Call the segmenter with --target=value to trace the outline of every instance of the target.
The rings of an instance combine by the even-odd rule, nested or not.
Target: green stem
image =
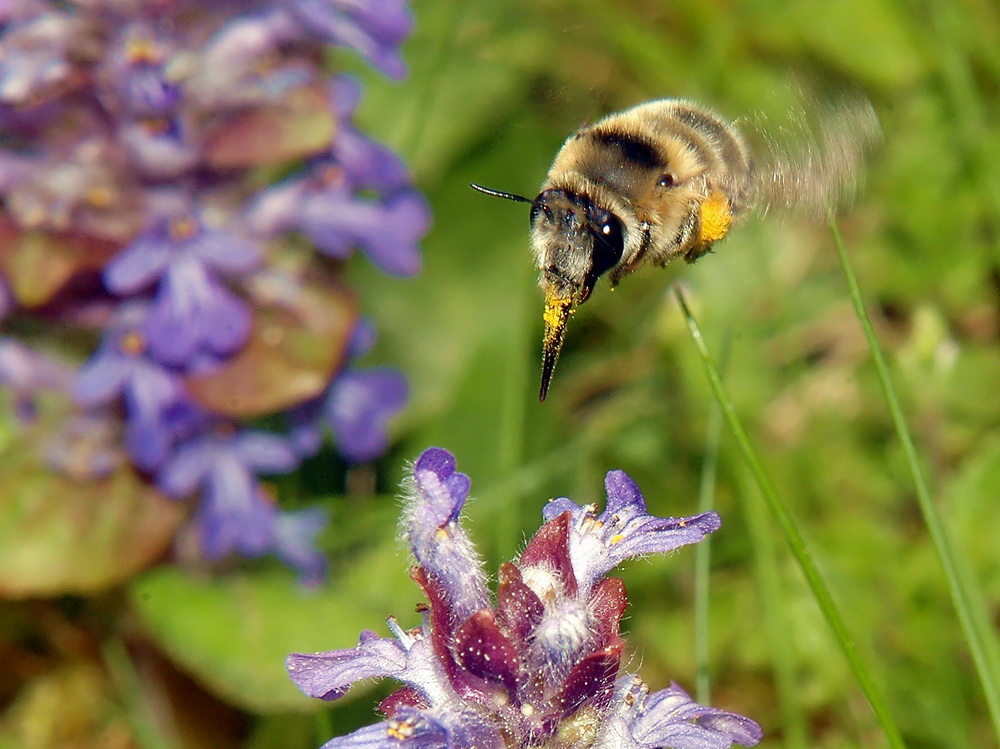
[[[711,704],[710,638],[710,592],[711,536],[707,536],[695,549],[694,645],[696,668],[696,700],[702,704]],[[717,402],[712,401],[709,410],[699,491],[698,513],[711,511],[715,502],[718,458],[722,427],[722,414]],[[720,367],[724,370],[728,357],[730,337],[727,331],[720,353]]]
[[[985,603],[978,593],[978,586],[966,561],[960,559],[933,500],[883,352],[878,342],[863,300],[856,276],[831,211],[829,222],[854,309],[864,331],[887,405],[895,428],[900,440],[915,489],[916,498],[944,572],[962,630],[980,679],[998,743],[1000,739],[1000,662],[997,639],[989,623]]]
[[[883,696],[866,664],[862,658],[830,591],[822,577],[786,504],[779,496],[770,476],[766,472],[741,423],[702,335],[701,331],[690,310],[679,286],[675,286],[674,291],[682,310],[692,338],[704,364],[712,390],[757,483],[768,507],[784,534],[787,543],[802,572],[811,591],[843,652],[845,657],[887,738],[891,747],[905,747],[898,727],[888,710]]]

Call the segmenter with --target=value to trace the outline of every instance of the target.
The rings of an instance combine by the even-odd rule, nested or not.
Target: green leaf
[[[313,590],[300,586],[288,570],[271,568],[210,578],[167,566],[150,571],[135,581],[130,590],[131,602],[149,632],[162,649],[209,690],[237,706],[259,712],[299,711],[319,708],[324,703],[304,697],[288,678],[283,664],[288,654],[355,647],[362,629],[371,629],[388,637],[384,622],[386,615],[397,612],[404,627],[417,624],[412,611],[421,594],[409,580],[401,553],[395,553],[396,502],[381,499],[378,507],[369,502],[362,512],[352,510],[334,524],[340,540],[357,545],[333,563],[329,582]]]
[[[78,273],[89,270],[100,270],[121,247],[117,243],[73,234],[57,234],[40,231],[18,229],[7,217],[0,217],[0,269],[20,306],[31,308],[46,304]]]
[[[235,418],[253,417],[284,410],[319,396],[343,361],[349,337],[357,319],[355,300],[345,287],[330,277],[316,278],[285,285],[278,278],[258,278],[251,290],[255,297],[255,319],[250,338],[241,351],[229,360],[221,369],[187,378],[186,383],[193,398],[208,410]]]
[[[94,434],[82,435],[74,443],[60,446],[66,463],[60,472],[46,464],[47,451],[53,447],[53,434],[65,437],[70,431],[64,425],[71,408],[65,398],[53,397],[39,402],[40,411],[33,423],[21,424],[6,407],[1,412],[11,421],[2,428],[3,441],[0,445],[0,473],[4,478],[4,490],[0,498],[0,595],[13,598],[95,592],[114,586],[153,562],[167,548],[184,512],[183,505],[161,496],[122,459],[108,476],[96,477],[87,473],[89,451],[104,448],[93,443]]]
[[[259,166],[278,165],[310,156],[328,148],[333,138],[336,124],[325,85],[295,90],[276,104],[238,112],[219,126],[206,140],[206,158],[211,166],[222,169],[247,168]]]

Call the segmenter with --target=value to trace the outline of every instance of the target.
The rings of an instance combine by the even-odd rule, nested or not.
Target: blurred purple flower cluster
[[[339,265],[358,248],[384,272],[407,277],[420,269],[417,243],[429,226],[429,211],[399,159],[352,124],[361,86],[349,77],[330,77],[323,60],[326,44],[351,48],[386,75],[403,77],[399,46],[412,27],[405,0],[278,0],[243,3],[184,0],[9,0],[0,4],[0,307],[6,333],[0,341],[0,382],[11,394],[18,419],[29,419],[38,392],[70,393],[78,409],[58,429],[69,434],[69,419],[112,416],[120,425],[119,462],[96,450],[83,465],[68,444],[51,453],[49,465],[84,479],[132,464],[172,498],[199,497],[194,519],[205,557],[275,553],[312,581],[323,574],[323,558],[310,546],[324,519],[317,512],[282,513],[262,485],[260,475],[287,472],[320,449],[325,428],[347,461],[366,462],[386,450],[386,423],[407,401],[407,382],[397,371],[356,367],[354,361],[371,347],[375,332],[358,314],[358,300],[340,279]],[[67,339],[77,348],[78,362],[57,362],[39,350],[67,350]],[[285,433],[249,428],[262,419],[287,426]]]
[[[410,573],[426,595],[420,626],[406,630],[390,618],[391,639],[364,630],[357,647],[311,654],[291,654],[286,663],[291,678],[306,695],[330,701],[342,697],[354,682],[388,676],[404,684],[379,705],[385,720],[325,743],[323,749],[358,747],[409,747],[425,749],[502,749],[536,747],[555,749],[727,749],[735,743],[753,747],[763,738],[760,727],[747,717],[695,703],[677,684],[652,693],[637,675],[621,672],[624,643],[618,627],[628,601],[623,581],[606,575],[629,558],[669,552],[700,541],[722,525],[715,511],[688,517],[665,518],[650,515],[638,487],[622,470],[610,471],[606,476],[607,508],[600,514],[594,505],[581,506],[567,498],[552,499],[543,510],[544,523],[514,562],[501,565],[494,603],[482,565],[459,520],[470,489],[470,478],[456,471],[455,457],[441,448],[428,448],[415,462],[406,503],[405,528],[416,562]]]

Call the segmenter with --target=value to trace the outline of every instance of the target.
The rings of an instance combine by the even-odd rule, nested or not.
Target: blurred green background
[[[323,542],[333,561],[329,585],[309,594],[296,588],[289,573],[269,567],[203,580],[166,567],[144,574],[131,588],[85,607],[109,635],[96,644],[111,676],[108,694],[95,693],[86,668],[71,669],[14,703],[0,746],[23,746],[31,715],[71,704],[67,725],[108,714],[146,747],[308,748],[374,720],[373,702],[388,684],[329,708],[299,697],[284,675],[282,657],[289,651],[351,647],[362,627],[384,632],[386,614],[412,627],[420,594],[407,577],[407,555],[397,539],[395,491],[409,461],[430,444],[448,448],[473,481],[468,527],[491,567],[517,553],[552,495],[603,503],[603,473],[622,467],[638,482],[654,514],[695,513],[713,400],[706,377],[670,288],[680,281],[714,352],[729,340],[725,378],[737,409],[779,490],[793,512],[910,747],[986,747],[994,745],[984,703],[842,275],[828,227],[772,217],[749,219],[699,264],[640,273],[611,294],[603,284],[575,316],[547,404],[536,403],[542,307],[527,239],[527,208],[474,193],[469,181],[533,196],[563,138],[586,121],[650,98],[692,97],[734,119],[787,106],[798,83],[824,94],[859,88],[873,101],[886,135],[861,196],[839,221],[944,519],[983,589],[993,623],[1000,618],[1000,123],[1000,7],[989,0],[858,0],[490,1],[414,0],[417,29],[403,51],[412,72],[398,85],[368,72],[359,123],[402,153],[432,204],[435,226],[423,244],[424,270],[411,281],[385,277],[358,256],[349,271],[381,333],[368,362],[397,366],[411,379],[411,405],[394,426],[394,448],[377,465],[347,470],[327,455],[277,483],[288,503],[327,502],[334,521]],[[724,429],[714,505],[725,521],[712,546],[710,657],[714,706],[748,715],[764,726],[764,747],[880,747],[884,738]],[[693,549],[633,564],[621,572],[630,592],[628,665],[656,689],[673,681],[694,689]],[[105,622],[124,600],[128,616]],[[94,705],[70,698],[86,690]]]

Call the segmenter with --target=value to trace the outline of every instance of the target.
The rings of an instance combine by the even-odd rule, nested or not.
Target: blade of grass
[[[507,370],[501,400],[500,422],[497,427],[497,457],[498,477],[512,474],[521,463],[526,441],[526,404],[530,402],[524,395],[530,390],[530,375],[533,360],[529,360],[528,352],[533,350],[527,340],[527,331],[532,329],[527,323],[528,294],[524,290],[535,291],[532,283],[518,283],[511,296],[508,311],[511,323],[508,341]],[[494,525],[496,549],[500,559],[506,559],[521,540],[524,505],[515,492],[502,498],[505,510]]]
[[[697,323],[679,286],[675,285],[674,290],[692,338],[703,362],[711,387],[744,457],[759,487],[766,504],[782,530],[789,546],[824,617],[831,628],[860,687],[892,747],[905,747],[899,729],[887,708],[884,698],[867,665],[863,660],[827,585],[822,577],[786,504],[779,496],[773,483],[763,466],[737,414]]]
[[[117,697],[122,709],[124,717],[140,745],[148,749],[177,749],[179,745],[175,738],[166,734],[157,724],[154,706],[150,704],[149,698],[141,678],[122,641],[118,639],[109,639],[102,644],[102,656],[115,687]]]
[[[796,662],[794,653],[788,646],[792,636],[792,621],[785,613],[785,593],[782,583],[777,538],[773,527],[768,521],[766,508],[749,471],[745,467],[737,473],[739,491],[743,498],[744,511],[752,545],[755,575],[764,617],[763,628],[768,644],[777,693],[784,744],[788,749],[805,749],[807,745],[807,727],[801,699],[802,691],[796,677]]]
[[[842,269],[847,281],[850,297],[868,343],[880,384],[895,428],[901,443],[914,486],[919,506],[944,572],[962,630],[978,673],[997,739],[1000,744],[1000,660],[997,656],[998,646],[987,616],[985,601],[976,593],[978,585],[969,571],[969,565],[960,558],[933,500],[883,352],[878,342],[864,303],[857,278],[845,248],[838,228],[831,211],[829,221]]]
[[[711,690],[709,616],[711,552],[711,535],[695,547],[694,650],[696,669],[696,700],[702,704],[711,704]],[[714,506],[718,461],[718,457],[722,426],[722,415],[717,401],[711,401],[709,408],[704,453],[699,490],[698,513],[709,512]],[[724,372],[728,358],[730,336],[728,330],[722,342],[720,354],[720,367]]]

